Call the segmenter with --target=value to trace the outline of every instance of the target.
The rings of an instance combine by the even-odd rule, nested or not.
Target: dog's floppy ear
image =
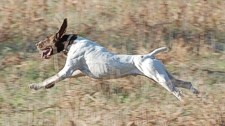
[[[58,32],[56,33],[55,38],[59,40],[66,32],[67,26],[67,18],[65,18]]]

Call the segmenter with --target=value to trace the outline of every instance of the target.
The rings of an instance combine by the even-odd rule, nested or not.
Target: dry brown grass
[[[0,93],[0,125],[44,125],[99,126],[140,126],[163,125],[210,125],[225,126],[225,78],[225,58],[224,54],[225,42],[225,21],[224,8],[225,2],[220,0],[194,0],[190,1],[170,0],[141,0],[137,1],[121,0],[106,1],[96,0],[92,1],[84,0],[80,1],[72,0],[58,0],[54,1],[46,0],[32,0],[34,1],[22,0],[17,1],[9,0],[2,0],[0,6]],[[40,60],[34,44],[47,35],[56,32],[64,17],[67,17],[69,22],[68,33],[76,33],[80,35],[91,39],[105,46],[110,50],[114,52],[128,54],[139,54],[148,53],[155,48],[162,46],[168,46],[171,51],[159,54],[157,58],[163,61],[169,70],[177,77],[181,79],[190,81],[201,91],[200,95],[196,97],[187,90],[183,90],[187,102],[181,103],[164,89],[147,78],[138,76],[114,80],[98,81],[86,77],[75,79],[68,79],[58,84],[51,90],[30,91],[27,87],[28,84],[42,81],[54,74],[62,67],[65,61],[62,55],[60,54],[49,60]]]

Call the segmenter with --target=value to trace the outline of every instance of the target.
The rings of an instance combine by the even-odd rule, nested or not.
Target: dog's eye
[[[47,37],[46,39],[48,42],[51,38],[52,37]]]
[[[45,41],[44,40],[43,44],[47,44],[49,40],[49,39]]]

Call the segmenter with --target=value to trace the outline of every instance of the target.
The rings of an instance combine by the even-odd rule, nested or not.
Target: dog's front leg
[[[41,88],[49,88],[53,87],[55,83],[57,83],[60,77],[56,74],[56,75],[53,76],[47,79],[40,83],[36,84],[32,84],[28,87],[30,87],[30,89],[34,89],[37,90]]]
[[[70,63],[66,63],[64,67],[60,72],[53,76],[49,78],[38,84],[32,84],[28,87],[30,87],[30,89],[34,89],[37,90],[41,88],[50,88],[54,86],[55,84],[56,83],[60,81],[65,79],[66,78],[71,77],[73,73],[76,69],[76,63],[72,64]]]
[[[68,78],[75,78],[79,77],[86,76],[84,73],[79,70],[74,71],[73,74]]]

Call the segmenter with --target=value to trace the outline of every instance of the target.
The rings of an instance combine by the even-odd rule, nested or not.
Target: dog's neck
[[[63,51],[66,56],[68,52],[68,46],[72,44],[74,41],[75,40],[77,39],[77,35],[75,34],[66,34],[68,35],[63,35],[63,37],[57,42],[55,46],[56,46],[57,50],[58,53],[62,51]]]

